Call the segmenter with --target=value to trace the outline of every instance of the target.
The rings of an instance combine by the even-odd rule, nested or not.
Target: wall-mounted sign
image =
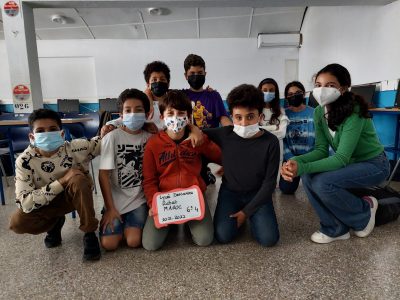
[[[8,16],[13,17],[17,15],[18,15],[19,11],[19,4],[14,1],[9,1],[5,3],[3,9],[4,7],[4,11]]]
[[[13,90],[14,113],[28,113],[32,112],[32,107],[31,92],[29,86],[24,84],[19,84],[14,87]]]

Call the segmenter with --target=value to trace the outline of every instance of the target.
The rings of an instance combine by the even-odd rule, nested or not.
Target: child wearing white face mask
[[[330,64],[317,73],[313,95],[320,105],[314,110],[314,117],[316,140],[314,150],[306,154],[294,157],[282,166],[281,173],[285,180],[291,181],[295,176],[301,176],[302,182],[309,199],[320,219],[321,228],[311,236],[311,240],[316,243],[329,243],[336,240],[342,240],[350,238],[350,229],[359,237],[366,237],[372,232],[375,222],[375,215],[378,203],[374,196],[360,198],[350,193],[347,189],[370,187],[379,184],[384,181],[389,174],[389,164],[378,138],[365,101],[347,90],[351,85],[351,79],[348,70],[339,64]],[[329,145],[335,151],[334,155],[329,156]]]
[[[235,88],[228,94],[227,101],[233,120],[234,126],[203,130],[211,139],[222,148],[222,160],[224,172],[218,197],[218,201],[214,219],[214,227],[216,239],[222,243],[228,243],[235,239],[239,233],[239,229],[246,220],[250,221],[251,230],[254,237],[261,245],[266,247],[275,245],[279,239],[279,233],[277,221],[272,201],[272,194],[275,189],[279,165],[279,142],[275,135],[260,128],[259,123],[262,117],[262,112],[264,105],[263,93],[254,86],[244,84]]]
[[[258,88],[263,92],[264,96],[264,100],[265,104],[263,110],[263,115],[260,121],[260,127],[274,134],[279,139],[280,147],[280,165],[282,165],[283,159],[283,139],[286,135],[286,131],[289,120],[284,111],[280,106],[279,89],[277,82],[271,78],[266,78],[259,83]]]
[[[142,230],[147,216],[147,207],[142,185],[142,176],[144,148],[151,134],[141,129],[150,112],[150,102],[146,94],[136,89],[127,89],[119,95],[118,104],[122,119],[123,126],[116,129],[106,135],[102,140],[99,173],[99,181],[104,200],[104,209],[100,229],[100,239],[103,248],[107,250],[115,250],[123,239],[129,247],[135,248],[141,245]]]
[[[202,162],[200,156],[204,156],[213,163],[221,164],[221,152],[220,148],[206,137],[204,137],[204,143],[195,149],[189,139],[189,127],[192,111],[192,107],[191,102],[183,91],[174,90],[170,90],[163,101],[160,105],[160,113],[166,127],[165,131],[161,131],[150,139],[146,147],[144,157],[143,182],[144,190],[149,208],[149,215],[146,222],[143,233],[143,247],[148,250],[156,250],[162,247],[169,232],[170,226],[157,229],[155,225],[152,207],[152,202],[154,194],[158,192],[167,192],[179,188],[187,188],[193,185],[197,185],[204,194],[206,189],[206,185],[200,174]],[[205,214],[203,220],[193,220],[186,223],[190,230],[194,243],[200,246],[208,246],[213,240],[214,234],[211,213],[205,200]]]

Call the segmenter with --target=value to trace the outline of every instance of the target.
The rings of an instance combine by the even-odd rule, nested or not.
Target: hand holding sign
[[[194,185],[188,188],[180,189],[175,189],[171,191],[162,193],[161,192],[157,193],[153,196],[153,202],[152,207],[155,224],[157,228],[165,227],[170,224],[180,224],[192,220],[201,220],[204,218],[205,206],[203,195],[199,187]]]

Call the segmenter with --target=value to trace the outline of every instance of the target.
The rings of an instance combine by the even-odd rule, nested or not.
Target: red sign
[[[30,91],[28,87],[24,85],[18,85],[14,87],[13,92],[14,97],[19,100],[27,100],[30,96]]]
[[[9,1],[4,4],[4,10],[6,14],[7,15],[11,17],[12,17],[16,16],[19,12],[19,5],[14,1]]]

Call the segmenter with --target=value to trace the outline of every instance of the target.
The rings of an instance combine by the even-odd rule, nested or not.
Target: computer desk
[[[396,161],[397,161],[395,166],[388,180],[388,183],[390,183],[396,171],[400,164],[399,154],[400,154],[399,136],[400,134],[400,108],[375,108],[373,109],[369,109],[370,113],[374,115],[374,114],[395,115],[396,117],[396,124],[395,137],[394,146],[392,147],[385,147],[385,151],[393,153]]]

